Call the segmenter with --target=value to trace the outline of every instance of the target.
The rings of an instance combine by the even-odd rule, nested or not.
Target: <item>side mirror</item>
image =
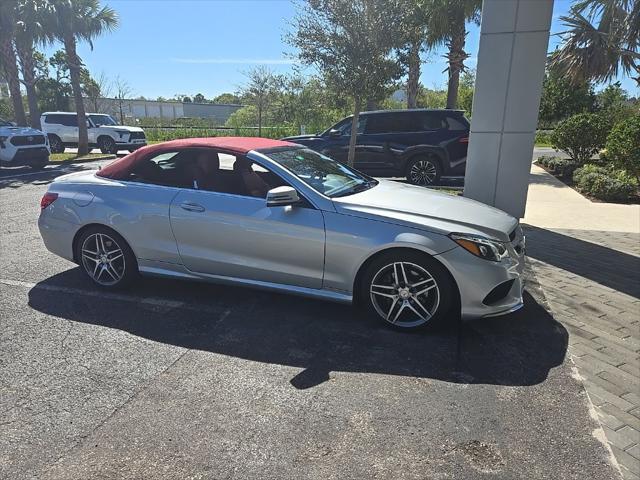
[[[296,190],[289,186],[281,186],[272,189],[267,192],[266,203],[267,201],[267,207],[283,206],[292,205],[298,203],[300,199]]]
[[[342,132],[339,130],[335,129],[331,129],[329,132],[328,136],[331,137],[338,137],[342,135]]]
[[[17,125],[17,123],[15,122],[9,122],[11,126],[16,127]]]

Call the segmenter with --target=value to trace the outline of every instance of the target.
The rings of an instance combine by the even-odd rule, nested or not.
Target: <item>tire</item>
[[[115,142],[111,137],[107,136],[103,136],[98,139],[98,146],[103,154],[115,154],[119,151]]]
[[[405,331],[426,328],[433,329],[441,326],[446,319],[454,298],[455,285],[445,267],[428,255],[414,251],[401,251],[396,250],[376,256],[365,268],[358,286],[358,299],[360,304],[367,311],[368,315],[376,318],[392,328]],[[401,281],[396,281],[394,269]],[[406,274],[407,282],[403,279]]]
[[[48,137],[51,153],[64,153],[65,149],[65,147],[60,138],[56,135],[48,135]]]
[[[406,178],[410,184],[424,186],[437,184],[441,178],[442,168],[438,157],[434,155],[420,155],[410,159],[407,165],[406,172]]]
[[[82,232],[76,243],[76,259],[85,275],[96,285],[102,288],[114,290],[123,288],[131,284],[139,274],[136,258],[128,244],[118,233],[106,227],[97,226],[89,228]]]

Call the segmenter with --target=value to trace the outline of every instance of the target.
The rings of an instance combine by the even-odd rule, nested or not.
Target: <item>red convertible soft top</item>
[[[215,148],[231,154],[244,155],[250,151],[280,147],[292,147],[297,145],[289,142],[258,137],[209,137],[207,138],[195,138],[174,140],[143,147],[124,157],[115,160],[100,170],[97,175],[101,177],[116,179],[123,179],[138,161],[160,152],[188,148]]]

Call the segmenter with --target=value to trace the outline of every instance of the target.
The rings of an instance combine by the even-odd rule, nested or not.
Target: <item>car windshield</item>
[[[91,121],[94,125],[98,127],[101,126],[106,125],[108,126],[117,125],[117,123],[111,116],[107,115],[89,115],[89,117]]]
[[[329,197],[336,197],[349,195],[374,187],[378,182],[348,167],[312,150],[304,148],[295,148],[293,149],[276,150],[266,153],[270,158],[289,170],[304,182],[317,191]]]

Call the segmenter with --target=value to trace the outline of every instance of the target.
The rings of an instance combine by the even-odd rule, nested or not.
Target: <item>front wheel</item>
[[[452,300],[452,291],[454,286],[444,267],[428,255],[412,251],[384,253],[373,260],[366,268],[359,287],[359,298],[370,313],[393,328],[404,330],[416,329],[428,326],[431,328],[441,324],[450,308]]]
[[[137,263],[134,254],[124,239],[117,233],[107,228],[101,227],[92,227],[83,232],[77,243],[76,257],[84,273],[98,286],[109,289],[121,288],[131,283],[138,273]]]
[[[420,156],[412,158],[408,163],[406,177],[410,184],[425,186],[438,183],[440,179],[442,171],[441,165],[437,158],[432,155],[430,156]]]
[[[64,145],[59,137],[55,135],[49,135],[48,137],[51,153],[64,153],[65,149]]]
[[[115,142],[111,137],[106,136],[100,138],[98,144],[100,149],[103,154],[116,154],[118,150],[117,146]]]

